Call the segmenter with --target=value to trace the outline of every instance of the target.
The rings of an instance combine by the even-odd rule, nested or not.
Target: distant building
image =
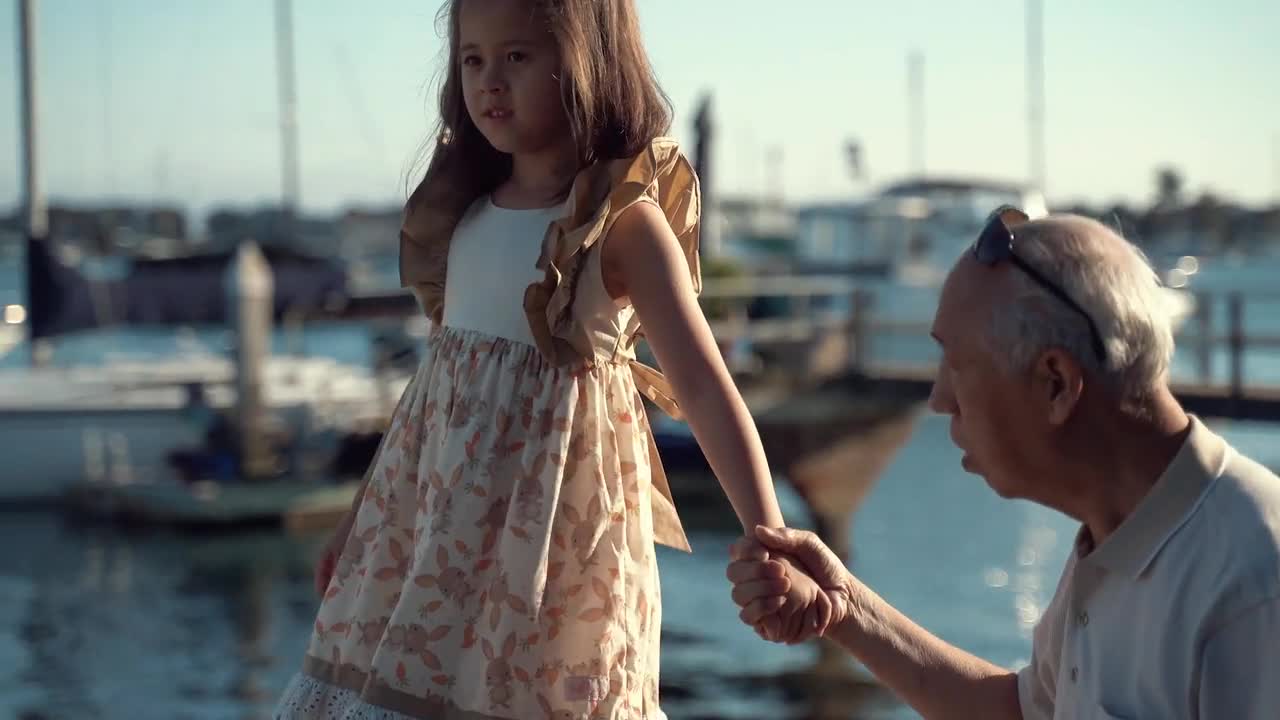
[[[224,251],[249,240],[263,246],[286,248],[301,253],[318,257],[338,257],[341,244],[337,224],[329,218],[303,216],[292,219],[278,206],[247,210],[220,208],[211,212],[206,222],[209,250]]]
[[[1034,217],[1047,213],[1043,195],[1026,184],[979,178],[929,176],[906,179],[883,186],[877,192],[855,201],[806,205],[797,210],[797,254],[801,267],[819,271],[885,274],[907,266],[934,270],[947,268],[970,245],[988,214],[1001,204],[1015,205]]]
[[[729,259],[758,270],[790,264],[795,252],[796,215],[794,210],[773,199],[722,196],[703,218],[702,223],[716,239],[715,246],[706,248],[713,256]]]
[[[346,261],[353,262],[391,256],[398,257],[399,251],[399,236],[403,215],[403,210],[397,206],[383,209],[352,209],[342,214],[337,221],[337,231],[340,244],[338,254]]]
[[[278,207],[245,211],[228,208],[220,208],[211,212],[206,220],[207,244],[214,250],[223,250],[235,247],[245,241],[252,240],[260,244],[272,244],[283,242],[288,233],[285,215]]]
[[[61,245],[76,247],[87,253],[102,255],[136,255],[165,257],[186,253],[189,244],[187,223],[183,212],[177,208],[115,206],[107,207],[52,205],[48,208],[48,229],[50,236]]]

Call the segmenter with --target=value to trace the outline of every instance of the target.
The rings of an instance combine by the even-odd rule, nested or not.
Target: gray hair
[[[996,355],[1011,372],[1027,372],[1044,350],[1055,347],[1063,350],[1125,400],[1139,400],[1166,380],[1174,350],[1171,304],[1155,272],[1143,252],[1101,222],[1074,215],[1054,215],[1015,228],[1015,248],[1021,258],[1059,286],[1089,314],[1097,328],[1106,352],[1105,362],[1100,361],[1094,351],[1088,324],[1079,314],[1023,273],[1013,272],[1013,301],[995,309],[988,336]]]

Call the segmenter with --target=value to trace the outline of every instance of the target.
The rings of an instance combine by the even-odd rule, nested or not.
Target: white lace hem
[[[409,716],[374,706],[362,700],[356,692],[326,683],[299,672],[291,680],[284,692],[273,715],[273,720],[415,720]]]

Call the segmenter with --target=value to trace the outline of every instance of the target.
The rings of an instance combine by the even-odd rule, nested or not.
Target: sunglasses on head
[[[993,211],[974,244],[972,250],[976,260],[986,266],[994,266],[1003,261],[1009,261],[1044,289],[1052,294],[1083,317],[1089,326],[1093,348],[1100,363],[1105,363],[1106,351],[1099,332],[1091,316],[1058,285],[1051,281],[1020,257],[1014,250],[1015,241],[1013,229],[1031,219],[1026,213],[1012,206],[1004,205]]]

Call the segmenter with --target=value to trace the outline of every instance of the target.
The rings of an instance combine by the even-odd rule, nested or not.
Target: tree
[[[1157,187],[1156,206],[1160,209],[1171,209],[1180,205],[1184,182],[1182,175],[1176,168],[1167,166],[1157,169],[1156,180]]]

